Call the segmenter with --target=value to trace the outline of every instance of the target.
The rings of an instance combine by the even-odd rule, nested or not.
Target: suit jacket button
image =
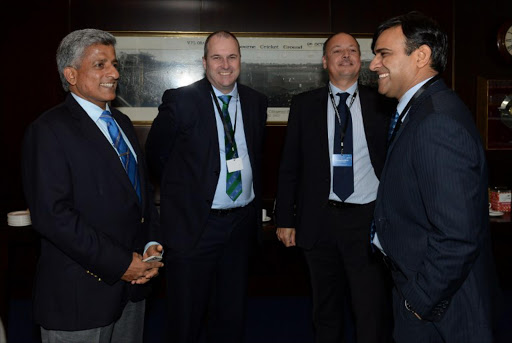
[[[141,222],[143,225],[144,221],[144,217],[141,218]]]

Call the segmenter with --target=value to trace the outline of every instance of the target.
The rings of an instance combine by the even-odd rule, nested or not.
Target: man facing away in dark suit
[[[356,336],[359,343],[389,342],[391,335],[390,289],[385,267],[380,259],[375,258],[371,250],[370,231],[380,174],[384,163],[386,148],[386,133],[393,102],[379,95],[375,90],[357,83],[361,66],[360,47],[355,38],[345,33],[337,33],[324,42],[323,66],[329,73],[329,84],[325,87],[297,95],[292,100],[286,136],[280,165],[276,209],[277,237],[287,247],[298,245],[303,249],[309,267],[313,296],[313,319],[316,331],[316,343],[343,342],[344,332],[344,306],[346,296],[349,292],[356,326]]]
[[[57,51],[57,64],[64,89],[70,92],[63,103],[44,113],[27,129],[23,147],[23,183],[34,229],[41,234],[41,254],[38,263],[34,295],[34,321],[41,325],[42,342],[142,342],[146,288],[146,283],[157,274],[162,262],[143,262],[148,256],[161,254],[163,247],[154,241],[158,239],[158,216],[146,176],[145,163],[130,119],[119,111],[109,107],[108,102],[114,99],[119,76],[115,51],[115,37],[101,30],[86,29],[72,32],[62,40]],[[110,132],[116,133],[113,139]]]
[[[387,20],[377,28],[372,44],[375,56],[369,68],[379,75],[379,93],[399,100],[397,111],[399,115],[396,126],[392,128],[387,159],[381,177],[375,212],[376,233],[373,242],[385,255],[394,280],[393,303],[395,326],[393,335],[397,343],[421,342],[492,343],[493,297],[498,293],[495,270],[492,258],[488,222],[487,168],[484,151],[471,114],[459,98],[438,76],[444,71],[447,58],[447,36],[433,20],[416,12]]]
[[[236,82],[240,73],[241,61],[240,48],[235,35],[225,31],[211,33],[205,41],[203,63],[206,77],[188,86],[166,91],[147,139],[146,148],[149,165],[161,180],[161,222],[166,252],[167,297],[170,341],[177,343],[196,342],[206,335],[207,342],[238,343],[243,341],[247,278],[249,242],[261,225],[261,165],[267,106],[266,96]]]

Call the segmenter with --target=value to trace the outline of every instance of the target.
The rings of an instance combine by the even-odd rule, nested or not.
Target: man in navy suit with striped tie
[[[376,29],[372,44],[375,56],[369,68],[379,75],[379,93],[398,100],[397,111],[400,115],[391,135],[387,158],[381,177],[375,212],[376,234],[372,242],[382,251],[391,270],[395,286],[393,290],[394,338],[397,343],[457,342],[472,343],[492,343],[495,297],[499,294],[491,250],[491,242],[488,223],[487,167],[485,153],[471,114],[459,98],[440,78],[447,61],[448,37],[432,19],[414,12],[387,20]]]

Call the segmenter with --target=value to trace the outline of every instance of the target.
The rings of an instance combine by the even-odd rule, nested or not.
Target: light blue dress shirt
[[[363,122],[359,92],[352,103],[353,96],[358,86],[357,82],[344,91],[329,83],[337,106],[341,98],[335,94],[340,93],[347,92],[351,95],[347,98],[346,102],[351,114],[353,130],[353,161],[354,183],[354,192],[344,201],[348,203],[363,204],[370,203],[376,199],[379,182],[371,163]],[[332,156],[333,152],[335,120],[337,120],[330,96],[327,98],[328,104],[327,118],[330,168],[330,191],[329,200],[341,201],[340,199],[333,191],[333,184],[332,180],[333,176]]]
[[[226,194],[226,180],[227,168],[225,152],[225,139],[223,123],[221,117],[223,113],[218,113],[217,106],[212,102],[215,113],[219,147],[220,155],[220,164],[221,168],[217,186],[212,205],[212,209],[222,209],[242,207],[250,203],[254,198],[253,182],[252,171],[245,135],[241,104],[237,88],[237,83],[229,94],[226,94],[221,92],[212,86],[221,110],[224,103],[217,97],[222,95],[232,95],[231,99],[229,103],[228,110],[233,128],[235,124],[235,114],[236,116],[236,122],[235,141],[237,146],[238,156],[242,159],[243,167],[241,171],[242,187],[242,194],[234,201]]]

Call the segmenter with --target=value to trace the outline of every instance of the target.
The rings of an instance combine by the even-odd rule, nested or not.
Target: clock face
[[[499,30],[497,39],[498,49],[501,54],[507,61],[512,62],[512,22],[508,22],[503,24]]]
[[[505,47],[509,54],[512,55],[512,26],[507,29],[505,36]]]

